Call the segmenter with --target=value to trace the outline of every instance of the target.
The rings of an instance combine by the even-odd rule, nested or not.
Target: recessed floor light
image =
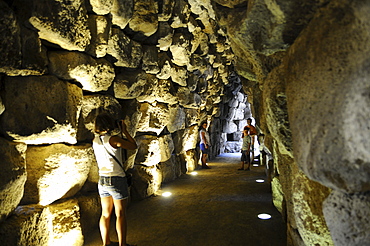
[[[259,183],[263,183],[266,182],[262,179],[257,179],[256,182]]]
[[[268,214],[262,213],[263,214],[259,214],[258,217],[259,218],[265,220],[270,219],[272,216]]]
[[[172,193],[170,192],[165,192],[161,195],[164,197],[168,197],[172,195]]]

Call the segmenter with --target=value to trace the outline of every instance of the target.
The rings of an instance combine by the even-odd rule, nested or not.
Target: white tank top
[[[119,176],[124,177],[125,173],[120,165],[115,160],[111,155],[115,156],[122,164],[122,159],[121,148],[114,148],[110,145],[109,140],[111,137],[111,135],[107,134],[103,136],[95,136],[93,143],[93,147],[95,155],[99,170],[99,176]]]

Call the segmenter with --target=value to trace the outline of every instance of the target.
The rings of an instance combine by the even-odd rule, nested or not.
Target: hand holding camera
[[[123,119],[119,119],[118,121],[117,119],[117,123],[122,132],[126,132],[127,128],[127,127]]]

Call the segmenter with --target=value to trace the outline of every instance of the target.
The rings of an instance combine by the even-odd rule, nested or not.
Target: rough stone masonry
[[[127,167],[135,167],[132,198],[142,199],[153,195],[163,182],[168,182],[197,167],[199,152],[197,145],[199,123],[204,120],[209,121],[212,141],[211,157],[236,148],[227,144],[227,134],[238,136],[247,118],[253,115],[260,132],[265,134],[264,143],[273,156],[272,185],[274,204],[285,217],[289,245],[367,245],[370,240],[369,226],[370,142],[369,110],[370,0],[296,0],[176,0],[150,1],[138,0],[0,0],[0,134],[1,171],[0,176],[0,239],[7,245],[82,245],[84,236],[98,222],[99,204],[96,194],[97,169],[91,147],[93,119],[101,109],[127,121],[131,133],[139,144],[138,150],[129,154]]]

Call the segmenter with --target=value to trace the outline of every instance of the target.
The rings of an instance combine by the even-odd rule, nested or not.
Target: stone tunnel
[[[97,168],[91,144],[94,119],[98,112],[105,111],[126,122],[139,147],[136,151],[130,151],[125,166],[134,169],[134,184],[130,191],[133,200],[145,199],[156,193],[163,183],[169,182],[197,168],[199,159],[198,132],[200,122],[208,121],[212,144],[210,158],[226,152],[240,151],[240,133],[248,117],[252,117],[269,155],[261,161],[270,162],[271,187],[274,204],[286,220],[288,245],[369,245],[370,239],[370,34],[370,0],[364,0],[151,0],[0,0],[0,146],[1,163],[0,184],[0,240],[2,245],[83,245],[83,235],[97,223],[93,218],[100,214],[99,199],[95,188],[98,180]]]

